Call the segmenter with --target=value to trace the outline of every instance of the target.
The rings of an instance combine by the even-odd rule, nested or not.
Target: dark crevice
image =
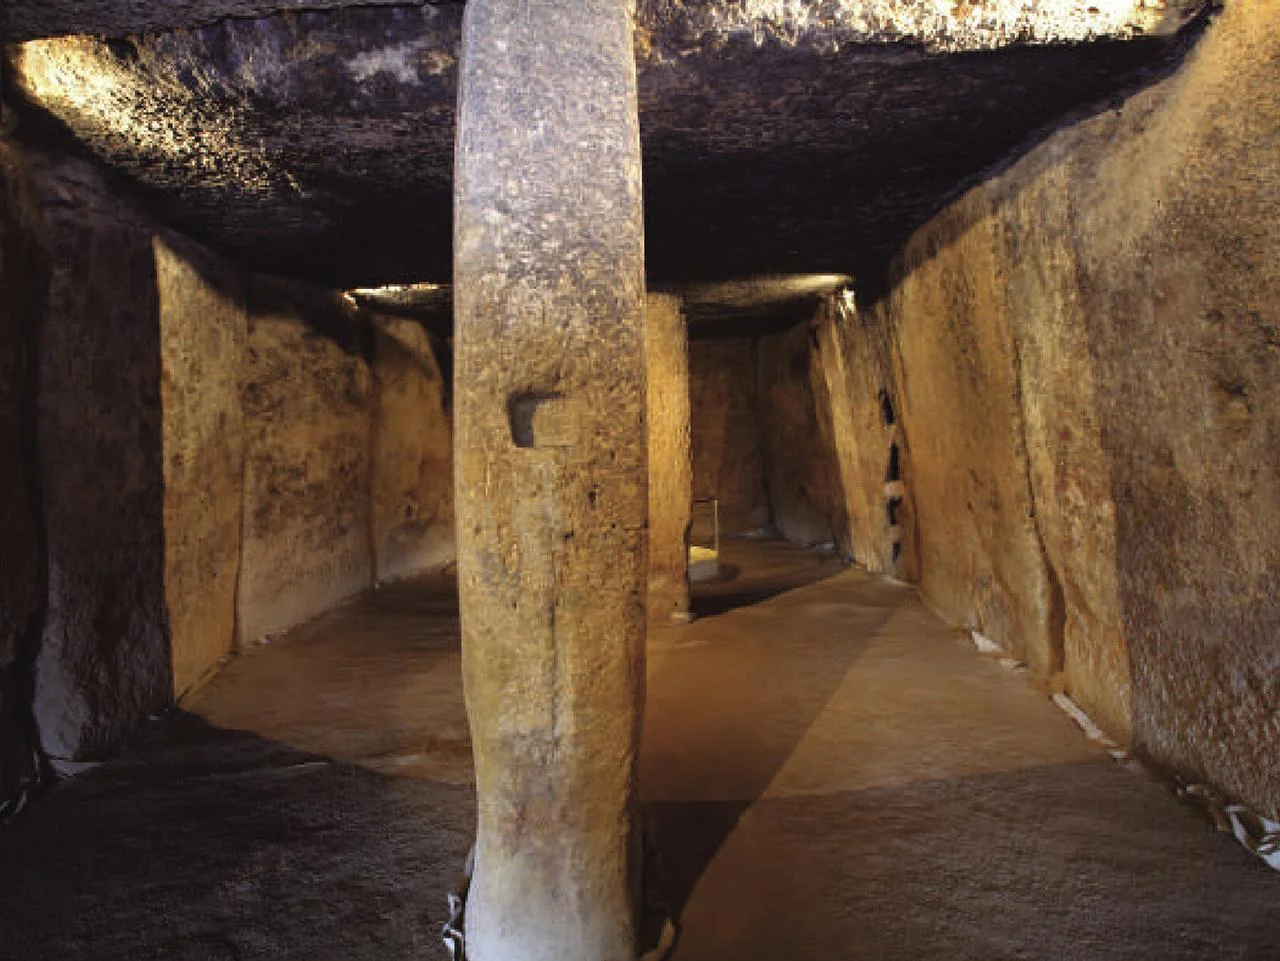
[[[889,461],[886,469],[885,480],[888,484],[894,482],[901,480],[900,448],[896,442],[890,445],[889,452]]]
[[[881,409],[881,415],[883,424],[887,426],[893,426],[896,422],[896,416],[892,400],[886,390],[880,390],[878,397]]]
[[[892,528],[899,526],[900,520],[900,512],[903,501],[903,497],[890,497],[886,504],[886,511],[889,524]]]

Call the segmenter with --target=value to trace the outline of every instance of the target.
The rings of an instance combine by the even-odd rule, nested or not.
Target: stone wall
[[[159,331],[162,368],[161,399],[163,418],[164,478],[165,584],[169,615],[174,694],[180,697],[216,669],[234,647],[241,540],[244,466],[244,428],[240,398],[241,361],[244,354],[247,322],[243,288],[236,273],[193,245],[169,234],[154,240],[155,268],[159,293]]]
[[[773,524],[786,539],[803,544],[848,543],[848,517],[840,482],[829,406],[819,404],[814,384],[820,380],[820,363],[816,328],[803,323],[784,332],[762,337],[758,349],[757,414],[760,423],[766,479]]]
[[[719,498],[722,533],[738,533],[767,525],[771,519],[765,484],[762,444],[755,406],[757,341],[751,338],[724,339],[690,339],[689,352],[693,490],[695,499]],[[694,513],[695,535],[700,538],[709,537],[709,508],[701,504]]]
[[[48,570],[47,612],[36,665],[34,711],[44,749],[56,760],[98,757],[113,748],[143,718],[167,706],[173,697],[165,589],[164,486],[158,293],[151,231],[130,207],[112,196],[93,168],[77,161],[33,158],[42,209],[41,234],[50,270],[38,340],[38,446]]]
[[[14,154],[0,144],[0,573],[0,715],[0,815],[19,800],[36,775],[34,730],[31,716],[31,663],[45,591],[37,498],[34,431],[31,422],[35,387],[33,335],[41,307],[43,269],[34,240],[32,223],[36,216],[25,173]]]
[[[245,434],[244,526],[238,611],[241,641],[252,642],[283,631],[368,588],[373,580],[371,472],[373,385],[369,365],[361,353],[360,321],[345,309],[339,297],[257,277],[251,284],[242,398]]]
[[[910,449],[924,591],[949,618],[984,630],[1046,671],[1061,669],[1060,683],[1107,729],[1162,766],[1208,781],[1273,817],[1280,815],[1280,605],[1280,486],[1276,455],[1280,430],[1280,177],[1274,134],[1280,126],[1280,1],[1228,4],[1177,73],[1120,105],[1055,134],[1005,173],[967,195],[916,235],[898,264],[892,290],[871,316],[896,344],[895,377]]]
[[[688,572],[688,552],[692,519],[692,473],[688,334],[680,300],[674,296],[649,293],[646,306],[646,350],[648,373],[649,555],[648,620],[651,625],[688,620],[690,603]]]
[[[211,674],[234,649],[237,641],[283,630],[374,584],[374,558],[391,577],[447,563],[453,557],[450,424],[436,347],[417,324],[356,315],[338,296],[267,280],[254,281],[251,313],[242,276],[197,245],[158,228],[85,162],[0,143],[0,566],[0,810],[33,779],[37,745],[59,766],[110,754],[148,716],[164,709]]]
[[[817,367],[812,384],[818,414],[832,440],[841,503],[846,526],[839,543],[843,553],[870,572],[915,576],[914,518],[911,499],[906,496],[907,455],[896,412],[898,404],[890,391],[888,352],[882,338],[876,337],[844,296],[828,300],[813,321]]]
[[[374,400],[372,459],[372,514],[375,574],[378,581],[388,581],[452,563],[456,554],[453,507],[452,428],[447,385],[438,360],[444,345],[414,320],[376,316],[373,360]]]

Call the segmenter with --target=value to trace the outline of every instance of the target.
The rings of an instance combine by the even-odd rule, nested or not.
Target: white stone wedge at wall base
[[[971,630],[970,635],[976,648],[980,653],[987,654],[998,654],[1002,653],[1002,649],[998,643],[980,632],[975,630]]]
[[[1109,750],[1118,749],[1118,745],[1100,729],[1086,713],[1068,696],[1062,693],[1055,693],[1052,698],[1053,702],[1081,728],[1089,739],[1105,747]]]
[[[1240,804],[1228,803],[1213,788],[1201,783],[1178,784],[1177,793],[1180,798],[1203,808],[1212,819],[1219,832],[1232,834],[1243,847],[1274,870],[1280,871],[1280,822],[1259,815]]]

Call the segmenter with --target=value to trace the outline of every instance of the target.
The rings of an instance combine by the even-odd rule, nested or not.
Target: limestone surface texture
[[[847,540],[848,518],[839,478],[829,408],[819,406],[814,388],[819,362],[816,337],[807,323],[783,333],[761,338],[758,349],[758,419],[761,426],[766,479],[773,524],[786,540],[804,544],[833,544]]]
[[[90,759],[114,749],[139,720],[166,707],[172,699],[168,613],[165,594],[164,479],[158,289],[151,231],[130,206],[112,196],[96,170],[83,162],[30,155],[41,199],[43,240],[50,272],[39,338],[37,431],[48,576],[47,607],[35,670],[34,710],[44,750],[55,759]]]
[[[916,236],[899,263],[891,292],[873,310],[895,339],[897,387],[910,446],[924,593],[954,621],[971,623],[1041,666],[1061,664],[1061,685],[1115,736],[1129,739],[1148,758],[1190,779],[1202,779],[1274,818],[1280,811],[1280,622],[1275,601],[1280,515],[1275,453],[1280,424],[1275,388],[1280,368],[1280,169],[1275,150],[1280,108],[1274,65],[1280,52],[1280,2],[1228,3],[1180,71],[1110,110],[1060,131],[1001,176],[972,191]]]
[[[467,951],[475,961],[621,961],[635,956],[638,871],[634,776],[643,694],[647,500],[645,309],[641,160],[635,82],[632,9],[624,0],[591,0],[529,7],[514,0],[474,0],[466,6],[461,64],[455,217],[456,483],[464,682],[476,764],[478,824],[474,869],[466,915]]]
[[[174,695],[178,698],[205,679],[235,648],[236,602],[240,570],[244,470],[244,427],[241,402],[241,366],[247,333],[247,316],[242,281],[232,269],[171,234],[154,240],[155,267],[159,296],[159,331],[162,369],[161,396],[164,456],[165,589],[169,620]]]
[[[438,358],[443,346],[414,320],[392,317],[373,317],[374,353],[372,364],[374,399],[371,477],[375,580],[382,583],[451,564],[456,555],[453,515],[452,430],[448,391]]]
[[[827,299],[812,321],[817,370],[813,388],[818,416],[829,423],[846,528],[840,542],[841,552],[872,573],[894,573],[910,578],[914,573],[914,523],[911,499],[905,495],[907,458],[897,422],[896,405],[889,391],[888,354],[885,344],[861,323],[852,299],[843,296]]]
[[[987,634],[1047,676],[1060,668],[1060,610],[1056,610],[1030,483],[1016,350],[1011,333],[1012,313],[999,307],[1004,292],[1002,275],[990,250],[975,245],[963,260],[939,257],[924,264],[884,302],[896,321],[898,377],[895,390],[911,447],[912,494],[918,521],[921,587],[949,619]]]
[[[679,297],[649,293],[646,302],[646,344],[648,373],[649,557],[648,617],[650,621],[687,621],[690,601],[688,571],[693,498],[688,330]]]
[[[901,39],[952,50],[986,49],[1012,43],[1056,43],[1101,37],[1124,38],[1140,33],[1159,33],[1175,29],[1199,4],[1190,0],[1112,0],[1100,4],[1082,0],[1048,0],[1032,6],[1012,0],[976,0],[963,9],[914,0],[837,0],[825,3],[781,3],[776,0],[720,1],[687,3],[682,0],[641,0],[638,19],[646,30],[675,24],[685,33],[723,43],[744,38],[760,45],[769,40],[792,46],[803,43],[819,45]],[[190,28],[225,19],[244,19],[297,10],[312,11],[384,5],[411,7],[433,6],[423,0],[167,0],[147,3],[104,0],[11,0],[0,17],[0,41],[65,33],[134,34],[163,29]]]
[[[1116,764],[1022,675],[1005,670],[923,607],[915,591],[785,543],[734,540],[724,556],[742,575],[719,584],[695,583],[695,603],[720,610],[687,626],[653,625],[649,638],[646,725],[639,779],[681,933],[672,961],[983,961],[1017,957],[1042,961],[1269,961],[1280,954],[1274,911],[1280,879],[1168,790]],[[140,748],[60,788],[0,833],[0,942],[7,957],[46,961],[450,961],[439,935],[448,893],[473,837],[475,807],[460,672],[456,599],[449,586],[404,580],[238,659],[175,714],[148,727]]]
[[[690,341],[691,432],[694,498],[701,500],[716,498],[720,503],[721,532],[731,534],[764,527],[770,520],[761,432],[757,412],[757,340],[753,338],[692,339]],[[695,533],[704,540],[710,532],[710,507],[700,503],[695,512]]]
[[[17,798],[34,778],[35,733],[31,721],[31,680],[29,660],[37,641],[44,590],[35,469],[35,443],[30,421],[35,393],[33,337],[40,309],[42,265],[32,227],[37,216],[28,178],[18,158],[0,144],[0,810]]]
[[[358,318],[346,310],[337,296],[268,280],[255,280],[251,286],[242,396],[245,437],[244,528],[238,613],[241,642],[253,642],[284,630],[369,587],[374,579],[370,489],[373,385],[368,363],[361,354]]]
[[[638,4],[635,49],[647,184],[648,275],[656,281],[732,280],[771,272],[861,272],[882,265],[957,189],[1079,107],[1113,96],[1178,54],[1163,26],[1177,27],[1183,5],[1145,0],[965,0],[659,0]],[[12,76],[23,116],[40,125],[55,119],[80,145],[140,187],[171,225],[266,272],[349,286],[449,280],[453,148],[463,4],[227,0],[8,0],[13,38],[68,32],[84,34],[14,45]]]

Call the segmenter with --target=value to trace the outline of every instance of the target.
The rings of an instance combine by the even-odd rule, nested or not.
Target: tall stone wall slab
[[[164,453],[165,587],[169,615],[174,695],[179,697],[208,677],[233,650],[236,632],[236,599],[240,562],[244,468],[244,429],[240,397],[241,362],[248,328],[242,283],[237,274],[200,249],[172,234],[156,236],[154,246],[158,292],[162,374],[161,393]]]
[[[248,327],[242,386],[245,445],[244,530],[238,608],[240,638],[247,643],[283,631],[366,589],[372,583],[373,557],[370,490],[372,378],[362,351],[359,324],[334,295],[256,277],[250,284]]]
[[[100,756],[118,745],[140,720],[171,703],[172,689],[164,556],[164,479],[158,289],[151,231],[124,202],[114,199],[94,169],[79,161],[33,157],[42,210],[42,233],[50,275],[38,343],[39,367],[38,446],[49,578],[46,619],[36,666],[34,710],[44,748],[52,757],[77,760]]]
[[[817,402],[822,395],[814,390],[820,378],[817,334],[809,324],[802,324],[780,333],[761,337],[758,348],[757,415],[761,430],[765,475],[774,527],[788,540],[803,544],[848,543],[848,515],[841,487],[830,408]]]
[[[878,330],[868,326],[874,315],[860,314],[844,298],[829,298],[814,321],[817,355],[814,389],[818,407],[829,419],[839,485],[847,526],[841,549],[870,572],[913,574],[914,549],[912,502],[907,494],[905,445],[898,429],[897,404],[890,391],[887,355]]]
[[[374,316],[374,408],[372,420],[372,515],[376,578],[383,582],[451,564],[456,557],[453,505],[452,423],[439,356],[443,347],[416,321],[399,318]]]
[[[895,288],[880,306],[895,329],[895,392],[912,450],[912,494],[917,514],[921,587],[946,618],[988,635],[1047,676],[1059,668],[1058,639],[1053,633],[1053,602],[1028,471],[1018,360],[999,256],[981,224],[972,226],[963,257],[939,256],[912,261],[909,279]]]
[[[692,519],[693,476],[692,471],[688,332],[679,297],[649,293],[646,304],[646,350],[648,373],[649,553],[649,622],[687,621],[689,614],[688,552]]]
[[[723,533],[736,533],[762,527],[770,522],[760,427],[756,413],[757,372],[756,367],[757,341],[752,338],[690,339],[690,386],[693,487],[695,499],[718,498]],[[707,508],[700,506],[695,513],[695,533],[704,539],[709,532]]]
[[[37,216],[26,171],[13,152],[0,143],[0,573],[0,812],[19,798],[35,777],[35,733],[31,718],[31,666],[45,591],[36,484],[36,444],[31,419],[34,412],[34,335],[42,307],[44,270],[37,246]]]
[[[893,329],[920,516],[924,588],[958,622],[984,610],[1017,611],[1001,628],[1025,632],[996,638],[1017,650],[1040,644],[1059,598],[1063,685],[1115,735],[1131,739],[1145,756],[1188,777],[1205,779],[1273,817],[1280,811],[1280,607],[1275,602],[1280,555],[1280,346],[1280,168],[1274,141],[1280,122],[1280,2],[1229,3],[1177,73],[1113,109],[1057,133],[1000,177],[973,191],[919,233],[901,259],[893,291],[875,310]]]

